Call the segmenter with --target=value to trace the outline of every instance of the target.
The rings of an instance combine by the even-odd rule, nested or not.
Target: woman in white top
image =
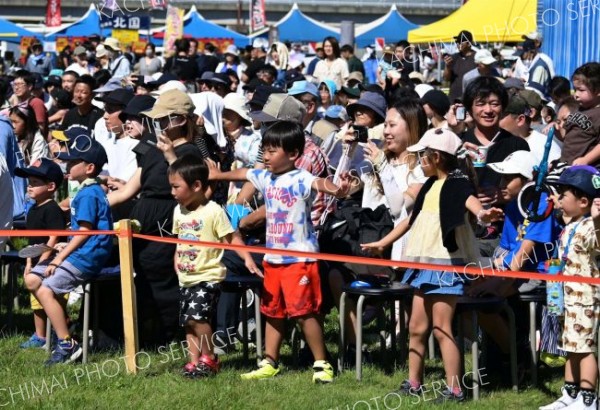
[[[12,107],[9,114],[23,159],[27,166],[38,159],[49,156],[49,152],[48,145],[38,126],[33,109],[25,102]]]
[[[349,75],[348,64],[341,56],[339,43],[335,37],[326,37],[323,42],[323,49],[325,57],[317,63],[313,75],[318,81],[320,83],[326,79],[330,79],[334,81],[338,89],[341,89]]]
[[[405,150],[408,146],[416,144],[427,129],[427,119],[423,108],[417,100],[408,99],[398,101],[387,111],[383,133],[384,139],[381,150],[371,139],[363,149],[365,156],[373,165],[373,172],[363,174],[361,178],[364,184],[362,206],[374,209],[383,204],[388,207],[396,225],[409,216],[417,193],[426,179],[418,163],[415,155]],[[395,242],[392,251],[392,260],[401,260],[402,250],[407,238]]]

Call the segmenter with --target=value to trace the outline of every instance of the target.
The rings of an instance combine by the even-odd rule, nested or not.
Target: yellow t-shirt
[[[180,205],[175,208],[173,219],[173,233],[180,239],[213,242],[221,242],[224,237],[234,231],[224,210],[216,202],[209,201],[206,205],[193,211],[188,210]],[[226,268],[220,263],[224,250],[208,247],[183,244],[178,244],[175,256],[175,266],[181,287],[190,287],[202,282],[220,282],[225,278]]]

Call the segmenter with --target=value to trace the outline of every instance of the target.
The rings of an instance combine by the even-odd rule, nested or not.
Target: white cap
[[[176,80],[171,80],[164,84],[159,87],[158,90],[151,92],[151,95],[157,97],[164,93],[165,92],[171,90],[178,90],[187,93],[187,89],[185,85],[181,82]]]
[[[501,162],[487,164],[487,166],[496,172],[502,174],[519,174],[529,179],[533,179],[533,168],[540,163],[530,151],[520,150],[510,154]]]
[[[415,152],[422,151],[428,148],[448,153],[448,154],[455,155],[461,146],[463,142],[456,134],[449,130],[444,128],[438,129],[431,129],[427,131],[419,141],[418,143],[408,147],[407,150],[410,152]]]
[[[537,31],[533,31],[535,32],[531,32],[524,35],[523,36],[524,39],[537,40],[541,41],[543,38],[543,34]]]
[[[496,62],[496,60],[492,55],[490,51],[486,49],[481,49],[476,52],[476,53],[474,57],[474,60],[476,64],[480,63],[486,65],[490,65]]]
[[[429,91],[434,89],[435,88],[428,84],[419,84],[415,86],[415,90],[421,99],[428,91]]]
[[[269,45],[268,39],[259,37],[258,37],[254,39],[252,44],[253,48],[261,48],[265,51],[268,49]]]
[[[246,105],[246,101],[245,97],[239,94],[235,93],[229,93],[223,98],[224,105],[224,109],[232,111],[239,115],[242,119],[246,121],[250,124],[252,123],[252,119],[250,118],[248,109]]]

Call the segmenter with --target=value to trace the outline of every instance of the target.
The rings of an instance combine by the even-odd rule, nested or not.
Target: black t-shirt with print
[[[576,159],[585,155],[593,149],[596,145],[600,144],[600,107],[595,107],[590,109],[575,112],[570,114],[566,120],[565,127],[567,131],[564,142],[561,154],[561,160],[570,164]],[[600,160],[590,165],[600,167]]]
[[[104,111],[97,107],[93,106],[91,110],[85,115],[81,115],[77,107],[70,109],[65,116],[61,125],[60,130],[66,130],[75,127],[80,127],[85,129],[92,133],[94,130],[95,125],[98,120],[103,117]]]
[[[66,225],[64,212],[54,200],[51,200],[39,206],[33,206],[28,212],[26,220],[26,230],[61,230],[65,229]],[[29,238],[29,245],[47,243],[49,236],[33,236]],[[34,258],[32,261],[35,266],[38,258]]]

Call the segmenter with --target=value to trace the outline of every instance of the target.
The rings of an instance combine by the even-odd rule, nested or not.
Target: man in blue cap
[[[55,329],[58,339],[58,343],[46,365],[72,362],[81,358],[82,350],[78,343],[71,338],[67,325],[65,307],[60,301],[60,295],[73,291],[78,286],[98,274],[108,259],[112,250],[112,236],[103,234],[90,236],[80,235],[70,237],[69,242],[60,247],[55,256],[39,263],[25,277],[26,286],[39,301]],[[108,159],[102,146],[83,130],[70,129],[64,132],[70,143],[67,152],[58,153],[58,158],[67,162],[67,174],[69,179],[80,183],[79,190],[71,202],[71,231],[112,230],[112,215],[106,195],[95,179]]]

